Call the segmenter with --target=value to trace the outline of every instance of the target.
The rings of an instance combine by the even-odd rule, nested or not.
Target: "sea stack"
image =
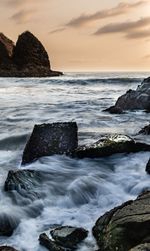
[[[8,38],[2,33],[0,33],[0,77],[44,77],[59,76],[63,74],[60,72],[51,70],[51,67],[48,54],[45,49],[41,42],[31,33],[31,32],[27,31],[19,35],[17,42],[16,43],[16,44]]]

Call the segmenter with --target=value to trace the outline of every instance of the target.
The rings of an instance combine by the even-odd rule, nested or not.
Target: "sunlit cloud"
[[[150,17],[144,17],[146,18],[142,18],[136,21],[125,22],[119,23],[111,23],[104,26],[98,29],[94,34],[95,35],[113,34],[116,33],[123,33],[126,37],[130,39],[139,38],[144,38],[150,36],[150,31],[148,28],[150,25]]]
[[[85,25],[94,21],[100,20],[101,19],[105,19],[111,17],[113,17],[128,13],[129,12],[132,10],[138,8],[148,2],[146,1],[137,1],[139,2],[131,3],[126,3],[122,2],[117,5],[117,6],[113,8],[107,9],[100,11],[97,12],[92,14],[83,14],[78,17],[73,19],[66,24],[66,26],[75,27],[81,27]]]

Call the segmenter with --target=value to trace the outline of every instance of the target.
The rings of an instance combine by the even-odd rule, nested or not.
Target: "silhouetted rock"
[[[53,71],[51,70],[49,58],[47,53],[45,49],[41,43],[31,32],[27,31],[20,35],[15,46],[13,42],[6,37],[1,33],[0,34],[0,77],[38,77],[59,76],[63,74],[61,72]]]
[[[149,175],[150,174],[150,158],[146,166],[146,171]]]
[[[117,207],[106,213],[98,219],[93,229],[93,234],[97,241],[99,247],[101,251],[112,251],[116,250],[123,251],[127,251],[136,246],[140,244],[146,243],[150,241],[150,192],[145,192],[138,197],[135,201],[129,201],[125,203],[118,207]]]
[[[18,251],[12,247],[8,246],[0,246],[0,251]]]
[[[64,153],[68,154],[77,148],[78,144],[77,125],[75,122],[67,122],[65,123],[55,123],[49,124],[35,125],[32,133],[29,140],[26,145],[23,155],[22,160],[22,164],[26,164],[31,162],[39,158],[44,156],[48,156],[56,154],[64,154]]]
[[[104,110],[102,111],[107,112],[109,112],[111,114],[122,114],[123,112],[121,108],[115,106],[111,106],[111,107]]]
[[[120,135],[116,134],[114,135],[107,135],[103,137],[101,137],[101,139],[93,144],[85,146],[78,147],[72,154],[73,157],[82,158],[94,158],[110,156],[110,155],[118,153],[132,153],[142,151],[150,151],[150,145],[144,143],[138,142],[137,142],[131,138],[125,135]]]
[[[88,236],[88,231],[82,228],[78,228],[69,226],[62,226],[50,231],[52,237],[58,245],[68,248],[74,248],[82,241]]]
[[[146,126],[139,131],[139,134],[150,135],[150,124]]]
[[[145,110],[148,112],[150,109],[150,78],[148,78],[144,80],[141,85],[138,86],[136,90],[130,90],[126,92],[127,93],[118,98],[117,102],[116,102],[115,106],[114,106],[107,109],[105,110],[111,112],[113,111],[117,113],[118,113],[119,109],[120,111],[131,110]]]

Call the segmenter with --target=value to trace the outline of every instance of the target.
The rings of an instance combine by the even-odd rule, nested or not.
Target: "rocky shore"
[[[61,122],[59,123],[51,123],[35,125],[23,151],[21,169],[9,170],[4,186],[4,191],[8,197],[12,199],[14,203],[20,205],[20,197],[24,198],[24,203],[28,203],[31,208],[35,200],[39,200],[44,197],[43,187],[50,179],[54,175],[46,171],[27,169],[27,165],[32,163],[45,156],[64,155],[75,160],[86,158],[102,158],[117,154],[126,154],[135,153],[143,151],[150,152],[150,144],[137,140],[132,136],[117,134],[110,134],[101,136],[99,140],[92,144],[88,145],[79,145],[78,127],[76,122]],[[128,201],[118,206],[107,212],[99,218],[93,226],[92,233],[98,245],[99,251],[150,251],[150,190],[148,189],[145,191],[141,191],[137,199]],[[78,249],[81,242],[84,246],[84,241],[87,237],[89,233],[86,229],[76,226],[65,225],[61,224],[60,226],[45,227],[39,236],[39,243],[47,249],[51,251],[72,251]],[[3,214],[0,219],[0,236],[11,236],[18,227],[22,218],[7,214]],[[132,106],[136,109],[148,109],[149,98],[143,94],[141,98],[145,97],[143,103],[138,106]],[[149,90],[150,82],[148,78],[137,90],[138,94],[142,90]],[[32,215],[34,218],[41,214],[42,205],[36,210],[33,209]],[[147,125],[138,133],[149,135],[149,125]],[[18,251],[8,246],[1,246],[0,251]],[[150,159],[145,168],[145,173],[150,174]],[[125,110],[131,106],[120,106],[117,109]]]
[[[31,33],[31,32],[27,31],[19,35],[17,42],[16,43],[16,44],[2,33],[0,33],[0,77],[48,77],[59,76],[63,74],[59,71],[55,71],[51,70],[51,67],[48,55],[44,47],[40,41]]]

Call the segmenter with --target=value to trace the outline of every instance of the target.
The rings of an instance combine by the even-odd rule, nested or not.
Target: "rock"
[[[31,32],[27,31],[20,35],[15,46],[13,42],[2,34],[1,32],[0,35],[0,77],[41,77],[58,76],[62,75],[62,73],[57,71],[53,71],[51,70],[49,58],[47,53],[45,49],[41,43]]]
[[[64,153],[68,154],[74,150],[78,145],[77,126],[78,125],[74,122],[68,122],[64,123],[57,123],[47,124],[35,125],[32,133],[28,142],[27,143],[26,147],[25,147],[22,159],[22,164],[26,164],[31,162],[39,158],[44,156],[48,156],[56,154],[64,154]]]
[[[149,175],[150,174],[150,158],[146,166],[146,171]]]
[[[73,157],[82,158],[94,158],[110,156],[110,155],[118,153],[132,153],[142,151],[150,151],[150,145],[147,145],[147,144],[134,141],[133,139],[125,135],[120,135],[116,134],[114,135],[108,135],[103,137],[102,136],[100,140],[88,146],[82,146],[77,148],[72,154]]]
[[[8,246],[0,246],[0,251],[18,251],[12,247]]]
[[[48,250],[53,251],[70,251],[72,250],[61,247],[58,245],[53,241],[44,233],[39,236],[39,240],[40,244],[48,249]]]
[[[9,215],[5,213],[1,213],[0,216],[0,236],[10,236],[14,233],[13,232],[17,227],[20,221],[17,217],[12,214],[13,215]]]
[[[93,229],[93,234],[101,251],[112,251],[116,250],[123,251],[127,251],[136,246],[140,244],[150,242],[150,190],[140,195],[136,200],[127,202],[118,207],[117,207],[106,213],[98,219]]]
[[[115,106],[111,106],[111,107],[104,110],[102,111],[107,112],[109,112],[111,114],[122,114],[123,112],[121,108]]]
[[[75,248],[77,244],[78,244],[85,239],[88,235],[88,231],[82,228],[78,228],[69,226],[62,226],[50,231],[52,237],[58,245],[60,245],[67,248]]]
[[[150,124],[146,126],[139,131],[139,134],[150,135]]]
[[[105,110],[110,112],[113,111],[117,113],[118,113],[118,110],[122,111],[131,110],[145,110],[149,111],[150,107],[150,78],[148,78],[144,80],[141,85],[138,86],[136,90],[130,90],[126,92],[127,93],[118,98],[117,102],[116,102],[115,106],[111,107]]]
[[[143,243],[145,244],[141,244],[129,250],[130,251],[150,251],[150,243]]]
[[[7,192],[11,192],[15,191],[25,198],[27,198],[31,199],[31,202],[36,199],[44,196],[42,190],[40,194],[40,191],[35,188],[40,187],[41,187],[43,183],[47,181],[49,178],[48,173],[46,172],[31,170],[26,170],[28,169],[22,170],[23,169],[19,170],[10,170],[8,173],[8,174],[7,178],[5,182],[4,189]]]

